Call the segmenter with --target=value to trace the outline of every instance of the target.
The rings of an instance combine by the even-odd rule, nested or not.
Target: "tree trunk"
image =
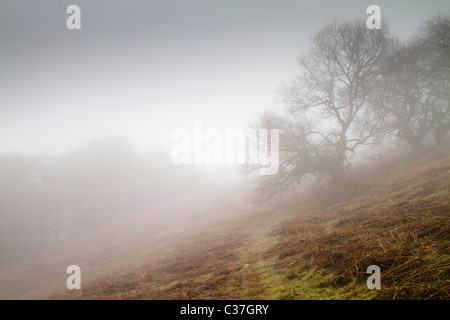
[[[347,141],[346,139],[347,127],[342,127],[339,140],[336,145],[337,151],[336,156],[332,170],[331,183],[331,188],[333,201],[339,201],[344,192],[343,188],[345,180],[345,169],[346,151],[346,147]]]
[[[443,122],[439,122],[434,134],[435,141],[438,153],[443,156],[445,149],[445,143],[447,134],[450,130],[450,121],[449,121],[445,123]]]
[[[410,146],[413,150],[415,154],[419,154],[423,152],[424,148],[419,137],[417,137],[411,129],[407,127],[403,128],[402,127],[401,134],[405,140]]]

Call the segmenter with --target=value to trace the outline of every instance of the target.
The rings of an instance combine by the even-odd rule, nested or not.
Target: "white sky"
[[[169,151],[173,145],[170,139],[172,131],[179,128],[191,129],[195,120],[203,121],[205,128],[245,128],[258,112],[277,107],[274,91],[282,82],[294,78],[298,72],[296,58],[307,50],[309,36],[334,19],[341,21],[367,18],[366,9],[370,4],[379,4],[383,16],[390,23],[392,32],[405,40],[413,34],[423,21],[439,13],[449,13],[450,1],[363,1],[359,0],[331,1],[192,0],[152,1],[16,1],[8,0],[0,3],[0,152],[60,152],[108,135],[122,135],[130,139],[139,149],[158,148]],[[66,27],[66,9],[72,3],[81,7],[82,30],[69,32]]]

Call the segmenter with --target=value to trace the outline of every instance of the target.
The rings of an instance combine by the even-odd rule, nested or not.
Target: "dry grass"
[[[369,277],[365,272],[369,265],[378,265],[381,269],[383,290],[377,292],[376,298],[391,299],[450,299],[450,234],[449,230],[450,218],[450,161],[439,160],[419,169],[399,177],[393,183],[382,186],[365,195],[351,201],[322,210],[310,213],[308,217],[293,218],[279,226],[273,233],[278,236],[280,241],[268,254],[279,257],[278,269],[290,269],[291,274],[300,276],[304,272],[310,270],[321,270],[325,273],[330,273],[334,276],[320,285],[338,287],[353,283],[362,283]]]
[[[128,268],[120,269],[91,281],[80,290],[69,291],[64,289],[49,297],[51,299],[194,299],[254,299],[261,298],[264,291],[264,286],[259,280],[259,273],[250,267],[260,256],[249,256],[244,248],[249,247],[249,230],[262,222],[255,219],[255,215],[250,215],[235,220],[231,223],[222,223],[221,232],[213,233],[200,233],[182,237],[177,242],[170,245],[173,253],[166,255],[162,252],[151,258],[149,262],[138,266],[133,271]]]
[[[286,218],[285,207],[282,215],[270,212],[251,214],[223,221],[216,229],[177,237],[166,247],[162,246],[144,263],[138,263],[132,268],[119,268],[84,285],[81,291],[61,290],[48,298],[53,299],[330,299],[450,299],[450,235],[449,231],[450,215],[450,159],[441,159],[417,164],[400,170],[385,183],[355,199],[326,208],[320,208]],[[381,268],[381,290],[368,290],[365,285],[368,276],[365,272],[368,266],[374,264]]]

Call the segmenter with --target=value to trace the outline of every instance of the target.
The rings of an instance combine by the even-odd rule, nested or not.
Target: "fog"
[[[172,131],[179,128],[191,128],[193,120],[202,120],[208,128],[245,128],[258,112],[277,107],[274,92],[282,82],[294,78],[298,72],[297,58],[309,47],[309,37],[327,22],[367,17],[366,9],[370,3],[363,1],[334,2],[284,1],[282,5],[274,1],[192,1],[188,5],[180,1],[111,1],[106,5],[100,1],[78,1],[82,17],[81,31],[72,33],[65,27],[67,2],[41,1],[37,4],[29,1],[2,2],[0,12],[1,66],[0,152],[59,153],[109,135],[123,135],[142,151],[156,147],[170,153]],[[379,1],[384,16],[389,22],[393,33],[405,39],[409,38],[423,21],[435,14],[448,10],[447,1],[433,1],[424,6],[422,1]]]
[[[210,232],[222,224],[232,224],[248,216],[257,221],[258,213],[298,205],[303,181],[314,182],[310,170],[286,187],[288,196],[278,190],[264,202],[255,189],[267,194],[275,177],[245,174],[260,167],[244,167],[237,161],[226,164],[175,164],[173,160],[174,132],[183,128],[194,135],[194,123],[200,121],[205,129],[215,129],[225,134],[226,130],[255,128],[280,129],[281,161],[280,171],[289,169],[292,164],[283,165],[285,158],[283,140],[294,126],[280,118],[264,116],[264,112],[278,112],[289,107],[285,84],[297,77],[300,71],[298,58],[308,53],[311,47],[311,36],[328,24],[367,19],[370,1],[203,1],[139,1],[3,1],[0,5],[0,252],[0,298],[33,298],[43,285],[47,293],[65,286],[64,273],[53,278],[48,273],[41,282],[25,286],[10,274],[16,265],[32,278],[32,267],[40,276],[49,268],[42,257],[54,259],[67,248],[75,248],[75,243],[96,234],[107,234],[114,239],[106,250],[94,241],[91,249],[100,255],[109,250],[124,259],[146,260],[146,252],[133,254],[128,239],[136,228],[136,243],[144,233],[139,227],[152,226],[152,232],[168,232],[154,248],[165,247],[183,235]],[[450,10],[448,1],[380,1],[376,2],[397,41],[406,43],[414,37],[427,19]],[[353,164],[362,163],[374,155],[401,147],[393,139],[374,148],[368,147],[348,159]],[[89,261],[87,251],[81,253],[78,263],[65,257],[55,265],[84,263],[91,272],[85,279],[94,279],[106,270]],[[66,9],[71,3],[81,7],[81,30],[68,30]],[[318,111],[313,118],[321,128],[332,128],[333,124]],[[130,247],[117,249],[121,239]],[[329,173],[319,169],[320,180]],[[395,135],[398,131],[386,129],[386,134]],[[408,141],[402,141],[401,148],[408,147]],[[119,227],[129,228],[121,234]],[[114,267],[130,265],[117,263]]]

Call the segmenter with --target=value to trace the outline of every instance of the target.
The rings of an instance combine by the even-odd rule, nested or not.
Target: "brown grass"
[[[355,290],[365,284],[368,276],[365,272],[369,265],[378,265],[381,269],[381,290],[354,293],[357,298],[394,299],[450,299],[450,232],[450,159],[441,159],[417,164],[401,170],[386,183],[354,199],[326,208],[318,208],[286,219],[286,213],[280,217],[269,211],[257,217],[250,215],[226,220],[213,230],[181,236],[169,243],[169,247],[162,247],[144,263],[138,264],[133,268],[120,268],[84,285],[81,291],[62,290],[48,298],[53,299],[246,299],[326,297],[331,290],[337,293],[332,298],[339,298],[340,288]],[[312,273],[315,279],[303,287],[303,282],[311,278]],[[313,295],[304,290],[311,290],[316,290]]]
[[[353,282],[363,282],[368,276],[365,272],[368,266],[374,264],[381,268],[382,289],[375,297],[385,299],[450,299],[450,234],[449,230],[450,218],[450,161],[439,160],[417,171],[400,176],[394,183],[384,185],[357,199],[322,210],[310,213],[308,217],[296,217],[280,225],[273,233],[281,240],[268,254],[277,256],[279,260],[278,268],[287,268],[299,262],[295,271],[300,274],[303,270],[321,269],[333,275],[332,279],[321,284],[325,286],[341,286]]]
[[[91,281],[80,290],[70,291],[63,289],[50,296],[49,299],[188,299],[230,299],[231,295],[235,299],[260,298],[265,288],[260,282],[258,273],[247,270],[246,266],[250,260],[242,254],[241,249],[248,245],[248,227],[255,223],[255,216],[251,215],[231,222],[223,223],[221,233],[200,233],[183,237],[170,244],[173,254],[165,255],[161,252],[147,263],[137,266],[134,271],[128,268],[120,269]],[[253,257],[254,262],[258,257]]]

